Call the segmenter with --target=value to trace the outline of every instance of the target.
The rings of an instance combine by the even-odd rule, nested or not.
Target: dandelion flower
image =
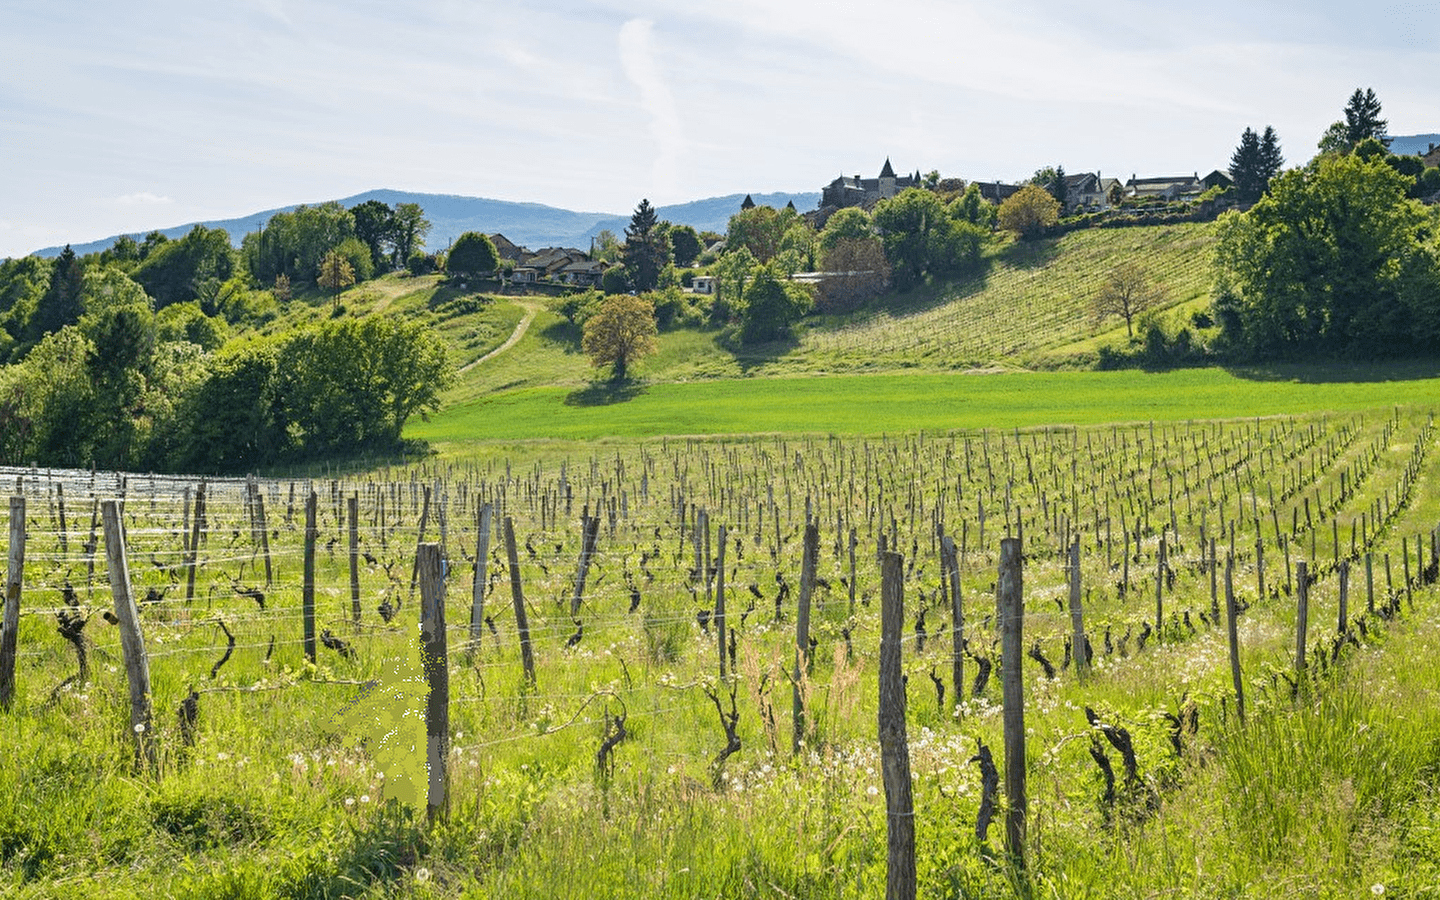
[[[1382,896],[1385,894],[1386,890],[1385,886],[1381,883],[1376,883],[1371,886],[1371,893],[1376,896]]]
[[[145,727],[144,723],[136,723],[134,726],[134,732],[137,734],[141,734],[145,731]]]
[[[414,875],[416,881],[422,883],[428,882],[430,880],[431,874],[427,867],[420,867],[415,870]]]

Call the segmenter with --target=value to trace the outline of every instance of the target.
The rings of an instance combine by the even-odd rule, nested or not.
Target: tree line
[[[68,247],[53,261],[30,256],[0,264],[0,461],[163,471],[232,472],[365,450],[394,450],[407,417],[435,408],[449,372],[442,348],[419,323],[384,317],[318,319],[268,336],[261,333],[291,305],[295,292],[339,288],[418,255],[429,224],[418,205],[366,202],[349,210],[334,202],[278,214],[234,248],[226,231],[199,226],[175,241],[155,232],[138,241],[126,236],[101,253],[79,257]]]

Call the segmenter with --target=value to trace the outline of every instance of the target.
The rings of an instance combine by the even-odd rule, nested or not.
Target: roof
[[[885,178],[891,178],[895,177],[895,174],[888,156],[878,177]]]

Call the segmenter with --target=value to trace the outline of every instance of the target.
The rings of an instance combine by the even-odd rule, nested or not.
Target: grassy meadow
[[[983,279],[923,288],[847,323],[814,321],[786,345],[740,351],[720,329],[670,331],[629,387],[608,386],[587,367],[574,329],[531,297],[467,295],[428,279],[389,278],[343,295],[347,308],[421,317],[435,325],[460,373],[441,412],[405,431],[436,451],[420,460],[291,478],[210,479],[192,590],[188,586],[195,480],[23,469],[0,474],[26,502],[26,547],[14,703],[0,721],[0,893],[7,897],[872,898],[885,892],[887,811],[877,736],[880,542],[905,557],[903,670],[922,898],[1429,897],[1440,883],[1440,618],[1434,366],[1417,364],[1086,372],[1072,366],[1124,332],[1088,319],[1088,287],[1115,254],[1143,254],[1167,280],[1175,322],[1204,304],[1207,226],[1076,233],[1038,247],[994,249]],[[424,703],[414,559],[419,541],[444,545],[451,696],[448,816],[426,823]],[[157,767],[137,766],[119,633],[102,615],[111,607],[104,535],[92,539],[95,503],[119,496],[151,673]],[[1003,768],[1000,673],[1018,664],[1024,677],[1029,808],[1024,866],[1006,854],[1002,806],[982,841],[980,746]],[[1023,540],[1026,658],[1001,659],[993,598],[1000,540]],[[330,637],[313,664],[303,656],[304,503],[316,492],[315,628]],[[797,669],[796,630],[806,523],[820,532],[808,654]],[[941,531],[959,544],[964,678],[951,677],[956,618],[938,557]],[[1074,661],[1067,549],[1075,539],[1092,670],[1082,678]],[[511,521],[536,674],[525,678],[502,523]],[[1224,615],[1226,569],[1238,600],[1244,722],[1231,679]],[[583,513],[599,516],[597,547],[574,613]],[[1300,563],[1311,572],[1304,671],[1296,662]],[[346,498],[355,498],[360,619],[352,611]],[[533,312],[527,333],[511,350],[476,364]],[[79,622],[86,667],[56,627]],[[481,505],[496,513],[485,554],[478,553]],[[728,644],[715,618],[723,572]],[[1135,769],[1109,737],[1128,735]],[[193,727],[179,712],[195,696]]]

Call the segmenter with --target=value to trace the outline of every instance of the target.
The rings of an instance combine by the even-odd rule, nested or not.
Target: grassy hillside
[[[1208,304],[1213,223],[1079,231],[1059,238],[1020,244],[1002,241],[988,249],[983,272],[959,281],[927,284],[907,294],[889,293],[851,316],[807,318],[791,341],[749,348],[739,347],[728,330],[682,330],[661,334],[659,353],[638,365],[636,379],[650,384],[710,379],[828,373],[864,373],[923,370],[950,371],[978,368],[1049,368],[1070,366],[1093,358],[1099,343],[1124,343],[1124,325],[1117,320],[1097,324],[1091,311],[1093,297],[1118,259],[1137,259],[1167,291],[1168,301],[1162,312],[1178,323]],[[596,377],[579,348],[579,332],[553,314],[541,312],[524,340],[511,352],[467,373],[454,390],[451,398],[459,403],[517,387],[583,387]]]

